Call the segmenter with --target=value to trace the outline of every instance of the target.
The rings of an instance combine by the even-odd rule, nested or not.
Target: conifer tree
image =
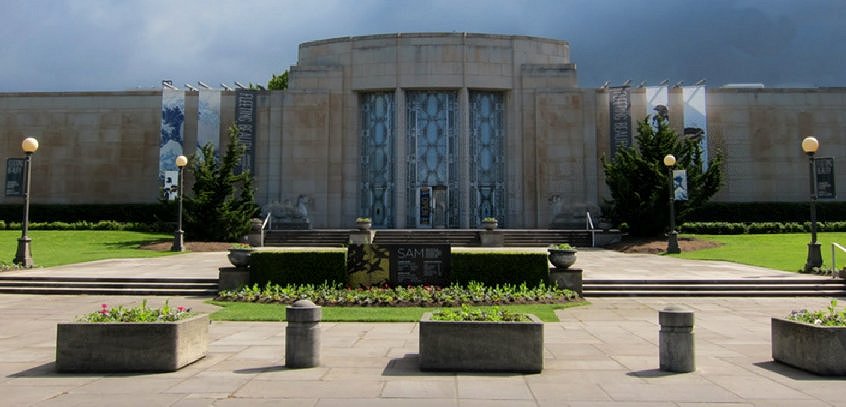
[[[688,201],[675,201],[677,225],[694,210],[700,207],[718,191],[721,183],[721,172],[722,154],[718,150],[708,162],[707,170],[703,170],[702,154],[699,139],[678,136],[662,118],[656,118],[657,132],[650,123],[650,115],[639,123],[635,146],[619,148],[610,161],[603,157],[602,162],[606,180],[611,192],[611,216],[615,221],[628,223],[629,234],[635,236],[654,236],[668,230],[669,215],[670,174],[662,159],[668,154],[673,154],[677,160],[675,168],[687,170],[688,192]]]
[[[193,156],[191,168],[195,180],[192,189],[193,195],[185,197],[185,234],[193,240],[208,241],[238,241],[249,232],[250,219],[258,214],[259,210],[254,198],[253,176],[249,171],[235,172],[247,147],[238,141],[238,129],[232,125],[229,130],[229,143],[223,156],[218,158],[215,153],[214,145],[208,143],[200,149],[202,154]]]

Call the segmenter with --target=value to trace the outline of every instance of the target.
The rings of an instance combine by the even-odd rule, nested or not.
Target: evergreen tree
[[[606,180],[611,192],[611,216],[615,221],[628,223],[630,235],[637,236],[654,236],[668,230],[669,216],[670,172],[663,164],[664,157],[668,154],[673,154],[678,159],[674,169],[683,169],[687,170],[688,192],[688,200],[675,202],[676,220],[679,224],[694,210],[700,207],[719,190],[722,175],[721,171],[722,155],[718,150],[708,163],[707,170],[703,171],[701,145],[697,139],[678,136],[664,119],[657,118],[658,130],[653,129],[649,115],[642,121],[638,122],[638,133],[635,147],[619,148],[612,160],[608,161],[603,156],[602,163]]]
[[[245,146],[238,141],[238,129],[232,125],[229,130],[229,143],[222,158],[216,158],[214,146],[210,142],[201,148],[202,155],[192,157],[192,170],[195,181],[192,189],[193,195],[185,197],[185,232],[192,240],[209,241],[238,241],[249,231],[251,218],[257,215],[259,210],[254,198],[253,176],[249,171],[235,172],[246,150]]]

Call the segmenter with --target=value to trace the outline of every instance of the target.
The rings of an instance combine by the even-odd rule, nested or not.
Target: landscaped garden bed
[[[110,308],[104,303],[101,310],[84,316],[73,322],[57,324],[56,355],[56,369],[60,372],[165,372],[174,371],[205,356],[207,349],[208,316],[204,314],[193,314],[181,307],[170,307],[166,304],[160,309],[149,309],[144,301],[140,306],[132,308],[116,307]]]
[[[771,324],[772,346],[772,355],[774,360],[820,375],[846,375],[846,309],[840,312],[836,310],[837,301],[833,300],[827,311],[798,311],[793,313],[785,319],[779,318],[772,318]]]
[[[420,321],[419,338],[420,368],[425,371],[514,372],[537,373],[543,370],[543,323],[531,314],[513,314],[495,309],[487,311],[473,310],[465,307],[460,311],[447,310],[434,313],[426,313]]]

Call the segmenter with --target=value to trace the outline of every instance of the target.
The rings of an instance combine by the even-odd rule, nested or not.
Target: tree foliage
[[[253,175],[247,170],[237,173],[238,166],[246,150],[245,146],[238,141],[238,129],[232,125],[229,130],[229,143],[223,157],[217,158],[214,146],[210,142],[201,148],[201,154],[193,156],[191,168],[195,181],[192,189],[193,195],[185,197],[185,231],[187,237],[193,240],[208,241],[237,241],[249,231],[251,218],[257,215],[259,210],[254,198]]]
[[[619,148],[611,160],[602,159],[606,182],[611,192],[611,217],[618,222],[628,223],[630,234],[636,236],[653,236],[669,229],[669,203],[671,179],[671,172],[662,162],[667,153],[676,156],[677,162],[673,169],[683,169],[687,170],[688,186],[688,201],[675,201],[676,217],[678,223],[682,222],[687,215],[702,205],[719,190],[722,176],[721,172],[722,154],[718,150],[708,162],[707,170],[703,171],[702,158],[702,151],[698,140],[686,137],[680,137],[670,128],[669,123],[660,118],[656,118],[658,129],[654,129],[650,123],[650,115],[638,123],[638,133],[635,146]]]
[[[286,70],[279,75],[273,74],[271,79],[267,82],[267,90],[286,90],[288,87],[288,71]]]

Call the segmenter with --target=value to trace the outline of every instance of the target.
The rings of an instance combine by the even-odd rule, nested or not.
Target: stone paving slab
[[[846,378],[819,377],[772,361],[770,354],[769,317],[784,315],[798,308],[824,308],[829,298],[681,298],[594,298],[591,305],[556,311],[562,322],[547,323],[544,368],[541,374],[421,373],[417,367],[417,323],[322,323],[321,367],[311,369],[288,369],[284,367],[285,322],[213,322],[210,327],[209,356],[176,372],[157,374],[58,374],[54,372],[56,323],[99,308],[101,303],[130,305],[140,302],[142,297],[117,297],[0,295],[0,405],[30,406],[103,406],[107,405],[230,406],[492,406],[701,406],[718,404],[722,406],[846,406]],[[697,371],[685,375],[658,371],[658,311],[671,304],[681,304],[696,312]],[[200,298],[171,298],[170,303],[207,311],[215,309]],[[153,307],[164,299],[151,299]]]

